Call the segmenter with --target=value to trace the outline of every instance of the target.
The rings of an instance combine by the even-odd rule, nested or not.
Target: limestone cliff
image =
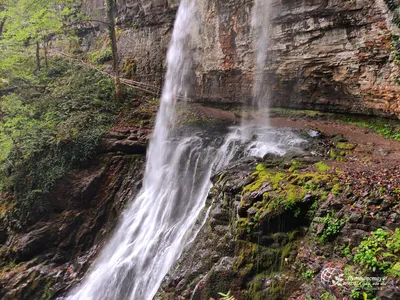
[[[399,50],[397,37],[400,31],[391,21],[398,18],[399,1],[369,0],[346,1],[342,0],[273,0],[271,6],[272,15],[265,84],[272,105],[278,106],[393,116],[400,117],[400,88],[399,81],[400,67],[396,61]],[[251,12],[253,0],[231,0],[227,1],[199,0],[200,35],[198,39],[196,78],[196,99],[200,101],[225,102],[247,102],[251,97],[252,73],[254,67],[251,28]],[[137,80],[161,85],[165,68],[164,60],[179,0],[123,0],[118,3],[119,24],[123,29],[119,41],[122,60],[121,67],[131,64],[135,64],[133,76]],[[93,13],[102,5],[99,1],[89,0],[87,9]]]

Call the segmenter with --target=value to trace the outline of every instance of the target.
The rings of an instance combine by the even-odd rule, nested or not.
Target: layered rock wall
[[[348,1],[342,0],[273,0],[271,6],[272,15],[267,65],[265,67],[266,79],[264,83],[272,105],[278,106],[383,115],[400,117],[399,89],[400,66],[395,62],[396,50],[392,40],[392,35],[399,35],[399,29],[391,23],[392,14],[384,0],[369,1],[365,0]],[[250,0],[231,0],[227,1],[207,0],[199,0],[200,35],[198,39],[196,78],[197,100],[207,102],[248,102],[251,97],[252,76],[254,64],[251,28],[251,10],[254,2]],[[119,46],[122,59],[121,68],[129,64],[134,65],[133,79],[161,86],[165,69],[165,56],[172,31],[173,23],[179,0],[124,0],[118,2],[118,16],[119,26],[124,29],[120,35]],[[98,0],[89,0],[88,11],[100,13]]]
[[[116,225],[121,212],[132,200],[140,190],[145,160],[145,145],[140,145],[140,138],[138,134],[131,134],[128,129],[123,131],[111,133],[103,139],[100,153],[80,169],[72,170],[70,174],[59,180],[53,192],[48,198],[46,213],[33,216],[34,210],[28,217],[37,220],[32,226],[14,229],[4,217],[5,206],[0,207],[3,211],[0,215],[0,299],[55,299],[78,283]]]

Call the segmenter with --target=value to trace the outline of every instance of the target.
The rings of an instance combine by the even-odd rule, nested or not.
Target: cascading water
[[[253,74],[253,86],[252,90],[253,98],[252,104],[253,108],[258,109],[267,108],[268,106],[267,92],[264,86],[264,70],[267,57],[268,35],[270,16],[270,0],[255,0],[254,6],[252,12],[252,22],[251,22],[253,34],[253,38],[255,45],[255,70]]]
[[[251,24],[254,48],[254,59],[255,63],[254,65],[253,80],[252,95],[251,108],[253,112],[257,110],[263,116],[255,116],[244,118],[242,120],[242,135],[244,140],[249,138],[253,135],[255,126],[268,126],[268,109],[269,105],[268,100],[268,90],[266,89],[264,84],[265,74],[264,70],[267,57],[268,33],[270,18],[270,4],[271,0],[255,0],[252,12],[252,17]]]
[[[194,0],[182,0],[178,11],[167,59],[168,69],[153,137],[149,149],[142,189],[137,197],[122,215],[122,219],[114,235],[103,250],[100,256],[81,285],[74,289],[67,298],[71,300],[123,300],[127,299],[138,300],[152,300],[164,277],[172,266],[178,259],[185,247],[193,240],[201,226],[196,225],[211,186],[210,177],[212,172],[222,167],[231,161],[247,155],[262,155],[268,152],[283,154],[288,147],[295,147],[302,139],[291,138],[290,132],[271,129],[253,132],[253,137],[243,143],[242,137],[242,128],[233,128],[224,140],[219,132],[207,132],[203,129],[189,130],[184,131],[176,127],[175,112],[176,98],[181,99],[187,92],[186,78],[191,66],[190,52],[198,30],[196,19]]]
[[[211,158],[199,160],[202,146],[201,139],[195,137],[182,139],[181,141],[171,140],[171,134],[175,120],[175,106],[177,98],[182,98],[187,92],[185,81],[191,66],[190,50],[197,33],[197,26],[194,0],[182,0],[178,10],[170,47],[167,54],[167,73],[154,133],[149,149],[142,189],[133,203],[122,216],[122,220],[113,238],[109,241],[89,275],[80,286],[71,293],[69,299],[144,299],[152,299],[162,279],[184,247],[188,230],[192,227],[201,208],[204,195],[207,191],[207,184],[210,171]],[[201,164],[201,171],[196,167]]]

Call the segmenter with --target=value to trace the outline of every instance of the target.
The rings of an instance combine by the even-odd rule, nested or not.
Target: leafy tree
[[[50,39],[56,36],[65,35],[68,28],[65,26],[75,14],[76,8],[72,7],[73,2],[57,0],[0,0],[0,7],[2,7],[0,14],[0,26],[1,30],[0,51],[1,58],[0,65],[0,71],[8,71],[15,68],[15,65],[22,64],[34,53],[36,60],[36,70],[42,69],[40,49],[44,49],[46,63],[47,61],[47,45]]]

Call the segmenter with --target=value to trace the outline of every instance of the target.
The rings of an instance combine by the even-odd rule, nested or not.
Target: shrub
[[[51,61],[51,68],[37,74],[36,78],[30,81],[24,81],[11,93],[1,98],[0,107],[2,115],[0,123],[0,161],[2,165],[0,176],[0,188],[16,200],[12,215],[19,225],[35,221],[33,216],[46,210],[47,196],[54,186],[55,182],[72,168],[78,166],[92,156],[99,142],[101,135],[110,129],[119,106],[113,99],[113,84],[112,80],[94,72],[58,59]],[[11,78],[11,84],[18,82],[19,78]]]
[[[393,232],[384,230],[380,227],[359,245],[356,249],[356,253],[354,256],[354,262],[358,263],[370,270],[374,272],[379,272],[400,277],[400,266],[398,262],[400,257],[400,229],[398,228]]]

